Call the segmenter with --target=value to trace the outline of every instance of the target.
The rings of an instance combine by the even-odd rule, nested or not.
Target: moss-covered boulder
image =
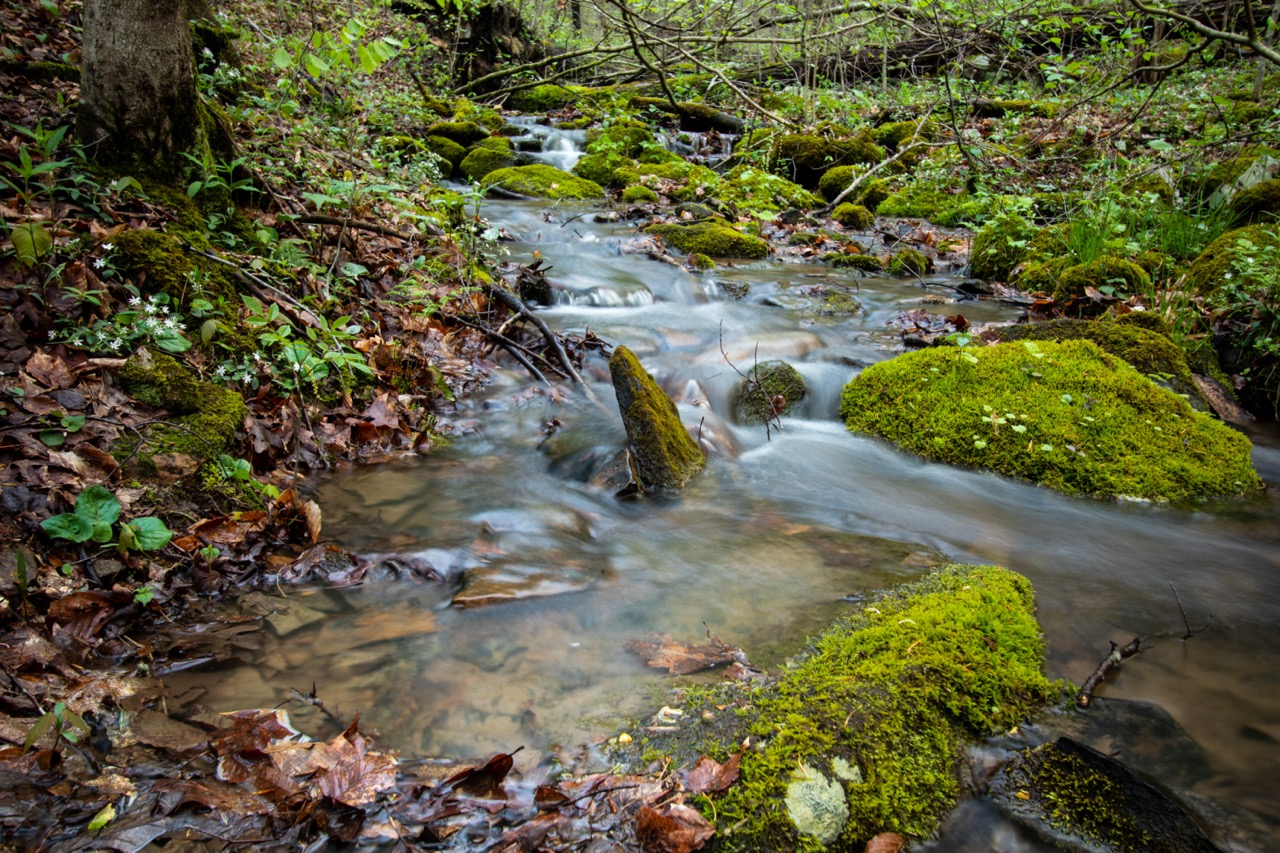
[[[182,300],[191,296],[191,276],[198,274],[208,294],[230,300],[237,299],[237,287],[228,267],[184,250],[184,241],[206,246],[207,233],[202,216],[197,227],[189,230],[182,224],[170,224],[180,235],[143,228],[128,229],[115,238],[117,264],[119,271],[137,283],[145,282],[146,291],[152,293],[165,292],[174,300],[174,305],[183,306]]]
[[[709,256],[695,252],[688,255],[686,259],[687,266],[693,270],[701,272],[712,270],[716,267],[715,261]]]
[[[917,250],[910,248],[905,248],[900,250],[891,257],[886,265],[886,270],[890,275],[899,276],[912,276],[917,277],[933,272],[933,261]]]
[[[904,121],[890,122],[875,128],[872,134],[876,142],[891,152],[896,152],[901,144],[910,143],[913,139],[918,142],[930,142],[936,137],[936,128],[929,122],[922,120],[906,120]]]
[[[1152,280],[1145,270],[1130,260],[1114,256],[1105,255],[1087,263],[1066,267],[1058,277],[1053,293],[1055,299],[1061,300],[1073,296],[1086,295],[1086,289],[1098,290],[1104,293],[1128,294],[1149,292]]]
[[[1239,226],[1251,223],[1274,223],[1280,219],[1280,179],[1271,179],[1259,183],[1238,193],[1231,201],[1231,212],[1234,225]]]
[[[768,163],[770,169],[807,188],[816,188],[822,175],[834,166],[878,163],[885,158],[885,149],[877,144],[868,132],[848,138],[830,138],[806,134],[782,134],[770,139]]]
[[[1269,229],[1257,224],[1228,231],[1210,243],[1192,263],[1188,271],[1188,280],[1201,294],[1211,294],[1227,280],[1227,274],[1232,272],[1233,253],[1240,247],[1242,240],[1256,247],[1280,245],[1275,228]]]
[[[946,463],[992,470],[1067,492],[1166,501],[1253,494],[1262,486],[1250,463],[1251,446],[1247,438],[1190,407],[1185,400],[1158,386],[1125,362],[1107,354],[1091,341],[1075,340],[1058,343],[1025,341],[977,349],[936,348],[908,353],[870,367],[845,387],[840,413],[851,431],[875,434],[921,456]]]
[[[1029,241],[1034,237],[1038,229],[1024,217],[1014,214],[997,216],[974,234],[970,255],[970,275],[989,281],[1008,281],[1011,273],[1025,255]]]
[[[742,132],[745,122],[740,118],[709,105],[691,102],[677,102],[674,107],[668,99],[637,96],[631,99],[629,105],[631,109],[636,111],[650,109],[678,116],[681,129],[686,131],[701,132],[713,130],[723,133],[737,134]]]
[[[644,369],[635,355],[624,346],[618,346],[610,360],[610,370],[632,457],[634,475],[642,491],[679,490],[706,466],[705,455],[682,424],[676,406]]]
[[[710,694],[704,706],[712,719],[733,714],[724,707],[740,708],[747,730],[721,733],[725,753],[737,752],[745,736],[755,746],[742,752],[739,781],[714,805],[716,825],[733,830],[717,835],[717,851],[857,851],[880,832],[894,831],[916,839],[927,838],[958,799],[964,744],[1011,728],[1058,693],[1041,672],[1045,646],[1036,620],[1033,591],[1025,578],[997,566],[953,565],[879,595],[823,633],[804,654],[790,664],[776,684]]]
[[[605,194],[603,189],[595,183],[548,165],[541,164],[498,169],[485,176],[485,184],[522,196],[559,200],[586,200],[603,198]]]
[[[715,258],[730,258],[763,259],[769,255],[769,244],[763,239],[740,232],[723,222],[711,220],[687,224],[677,223],[663,223],[647,225],[644,232],[660,236],[667,243],[680,251],[703,254]]]
[[[436,123],[427,128],[425,136],[429,138],[434,136],[448,139],[464,147],[468,147],[488,137],[491,133],[486,128],[474,122],[468,121],[450,121]]]
[[[990,197],[973,197],[966,191],[953,192],[949,189],[916,182],[907,185],[887,195],[875,210],[878,215],[928,220],[932,223],[945,226],[976,225],[992,212],[993,202]]]
[[[705,197],[716,191],[720,184],[720,178],[709,168],[680,160],[676,162],[641,164],[617,168],[612,175],[612,181],[621,185],[645,185],[677,200],[688,201]]]
[[[848,165],[833,167],[824,172],[818,183],[818,191],[826,201],[830,202],[835,200],[853,181],[864,170],[856,166]]]
[[[471,150],[461,162],[459,166],[459,171],[473,182],[481,182],[490,174],[497,170],[512,167],[515,162],[515,157],[509,147],[505,150],[496,150],[491,147],[478,145]]]
[[[424,148],[435,155],[450,166],[452,170],[456,171],[467,154],[467,147],[443,136],[428,136],[423,141]]]
[[[621,195],[622,202],[637,204],[652,203],[656,203],[660,200],[658,194],[648,187],[642,186],[632,186],[625,189]]]
[[[854,252],[831,252],[823,255],[820,260],[824,263],[836,268],[853,269],[873,273],[879,273],[884,269],[880,257],[870,253]]]
[[[735,401],[737,418],[744,423],[759,423],[789,414],[797,403],[803,400],[806,394],[804,379],[793,366],[784,361],[770,360],[755,365],[747,372],[747,376],[739,386]]]
[[[565,87],[553,84],[544,84],[512,93],[508,103],[511,108],[522,112],[533,113],[544,113],[562,108],[574,102],[578,98],[573,91]]]
[[[1169,337],[1167,327],[1157,315],[1143,312],[1126,315],[1121,319],[1105,318],[1097,321],[1067,319],[1003,326],[994,331],[999,341],[1008,342],[1027,340],[1038,341],[1090,340],[1104,351],[1123,360],[1154,381],[1186,399],[1201,412],[1209,410],[1196,385],[1184,350]]]
[[[716,195],[722,201],[728,203],[745,212],[769,213],[791,208],[807,209],[820,206],[821,200],[803,187],[787,179],[758,168],[739,164],[722,176]]]
[[[972,105],[973,115],[977,117],[994,118],[1002,118],[1009,114],[1030,115],[1038,117],[1051,117],[1057,112],[1057,105],[1048,102],[1019,99],[976,99]]]
[[[618,170],[636,166],[636,161],[623,155],[615,153],[586,154],[579,159],[572,169],[573,174],[596,183],[602,186],[623,186],[626,175],[615,178],[615,174]]]
[[[652,132],[644,123],[631,120],[624,120],[599,129],[594,129],[587,132],[586,154],[602,154],[613,153],[636,160],[648,149],[660,146]]]
[[[123,387],[132,397],[147,405],[166,411],[171,425],[157,425],[149,428],[139,457],[145,460],[161,453],[175,453],[206,461],[216,459],[231,443],[247,414],[247,409],[240,395],[226,388],[199,380],[196,375],[172,357],[141,348],[119,370]]]
[[[846,202],[837,206],[831,215],[836,222],[845,227],[857,230],[866,230],[873,227],[875,219],[874,214],[864,206],[852,204]]]

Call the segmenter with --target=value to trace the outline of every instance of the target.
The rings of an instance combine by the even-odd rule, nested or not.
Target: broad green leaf
[[[187,189],[187,194],[189,198],[192,198],[199,193],[203,186],[203,181],[196,181],[191,183]]]
[[[94,485],[85,490],[78,496],[75,506],[75,514],[95,523],[100,522],[111,524],[118,520],[121,512],[121,505],[112,492],[101,485]]]
[[[304,58],[304,67],[308,73],[317,78],[322,78],[327,75],[330,69],[330,65],[320,57],[312,53],[307,53]]]
[[[94,543],[105,544],[111,541],[112,535],[112,524],[105,522],[96,522],[93,526],[93,531],[90,538]]]
[[[52,726],[55,720],[55,714],[50,711],[42,715],[35,723],[24,741],[22,749],[23,753],[28,752],[35,744]]]
[[[14,225],[10,235],[10,239],[16,252],[19,264],[23,266],[32,266],[44,255],[49,252],[53,244],[52,237],[42,224],[30,222]]]
[[[72,513],[62,513],[64,514],[47,519],[41,523],[41,527],[52,537],[64,539],[74,542],[81,543],[89,540],[94,533],[94,523],[79,515]]]
[[[218,327],[217,322],[212,319],[208,319],[201,325],[200,330],[201,340],[204,345],[208,345],[216,332]]]
[[[166,352],[173,353],[179,353],[184,352],[190,349],[192,345],[190,341],[181,335],[171,335],[156,338],[155,342],[158,348]]]
[[[362,69],[367,73],[371,73],[377,69],[380,63],[370,50],[363,45],[357,45],[357,55]]]
[[[62,446],[65,441],[65,432],[55,429],[44,429],[38,435],[39,439],[47,446],[51,448],[56,448]]]
[[[108,824],[116,818],[116,810],[113,804],[108,803],[99,810],[88,824],[86,828],[88,832],[96,832],[102,829]]]
[[[153,517],[144,517],[131,520],[126,526],[132,530],[135,542],[134,547],[140,550],[156,550],[164,547],[172,540],[173,533],[160,519]]]
[[[61,417],[60,425],[69,432],[77,432],[84,426],[86,419],[86,415],[69,415]]]
[[[1163,139],[1156,138],[1148,142],[1148,147],[1158,152],[1163,152],[1171,150],[1175,147],[1172,144]]]
[[[276,50],[273,56],[272,61],[277,68],[286,69],[292,66],[293,62],[292,54],[282,46]]]

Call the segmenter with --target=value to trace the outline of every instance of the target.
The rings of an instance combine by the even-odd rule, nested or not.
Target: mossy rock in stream
[[[549,165],[541,164],[503,168],[490,172],[485,179],[486,184],[523,196],[557,200],[587,200],[603,198],[605,194],[599,184],[573,175]]]
[[[1137,312],[1118,318],[1105,318],[1097,320],[1062,319],[998,327],[995,332],[1001,342],[1028,341],[1090,340],[1106,352],[1123,360],[1154,381],[1186,399],[1199,411],[1208,411],[1209,407],[1195,384],[1185,351],[1169,337],[1167,326],[1158,315],[1147,312]],[[1144,323],[1151,323],[1153,328],[1143,328]]]
[[[1066,849],[1103,849],[1120,853],[1218,853],[1219,849],[1192,816],[1167,793],[1115,759],[1065,736],[1015,755],[993,778],[989,794],[1005,813],[1045,835],[1060,840]]]
[[[769,244],[761,238],[739,232],[722,221],[711,220],[689,224],[670,223],[649,225],[644,228],[644,232],[660,236],[666,242],[680,251],[701,254],[716,258],[730,258],[763,259],[769,255]]]
[[[484,145],[478,145],[471,150],[461,162],[459,166],[459,171],[473,182],[481,182],[489,175],[498,170],[512,167],[515,163],[515,156],[511,151],[508,142],[508,149],[500,150]]]
[[[527,113],[544,113],[560,109],[574,102],[578,96],[568,88],[553,84],[543,84],[512,93],[509,100],[509,106],[513,109]]]
[[[871,253],[849,252],[831,252],[821,256],[820,261],[835,268],[852,269],[870,273],[879,273],[883,271],[883,263],[879,257]]]
[[[1232,272],[1233,253],[1240,247],[1242,239],[1256,247],[1266,247],[1280,244],[1280,236],[1275,227],[1267,228],[1259,223],[1228,231],[1209,244],[1191,264],[1188,273],[1188,280],[1200,294],[1209,296],[1228,280],[1227,275]]]
[[[908,451],[943,463],[991,470],[1066,492],[1161,501],[1177,501],[1255,494],[1262,485],[1251,465],[1251,444],[1246,437],[1190,407],[1187,402],[1088,340],[1070,340],[1059,343],[1026,341],[983,348],[936,348],[908,353],[870,367],[844,387],[840,414],[850,430],[880,436]]]
[[[649,749],[667,750],[690,762],[709,749],[719,761],[740,752],[740,778],[720,800],[700,804],[722,829],[713,846],[718,851],[855,851],[880,832],[894,831],[919,840],[929,836],[958,799],[964,743],[1010,729],[1060,693],[1042,674],[1044,643],[1036,618],[1033,590],[1026,578],[1001,567],[950,564],[913,583],[889,589],[828,629],[770,685],[716,687],[687,706],[679,734],[651,736]]]
[[[802,376],[792,365],[780,360],[770,360],[755,365],[747,373],[747,377],[739,386],[736,396],[736,412],[739,421],[745,423],[761,423],[789,414],[806,395],[806,387]]]
[[[782,134],[771,138],[768,151],[768,165],[771,170],[809,188],[817,188],[821,176],[833,166],[868,164],[878,163],[885,158],[885,149],[875,142],[870,133],[865,132],[848,138],[830,138],[807,134]]]
[[[1041,342],[1026,341],[981,348],[939,347],[903,355],[870,367],[845,386],[840,413],[851,432],[871,433],[931,460],[996,471],[1065,492],[1156,501],[1183,501],[1257,493],[1263,487],[1251,464],[1249,439],[1211,418],[1090,341]]]
[[[649,204],[656,203],[660,200],[658,194],[648,187],[642,186],[632,186],[626,188],[621,194],[621,201],[634,204]]]
[[[856,230],[867,230],[873,227],[875,219],[874,214],[864,206],[852,204],[846,202],[837,206],[831,215],[834,220],[844,227]]]
[[[448,164],[455,172],[468,154],[466,147],[448,138],[441,136],[428,136],[423,141],[423,145],[426,149]]]
[[[918,277],[931,273],[934,268],[932,260],[917,250],[910,248],[903,248],[892,256],[886,265],[886,271],[889,275]]]
[[[598,153],[582,156],[572,169],[573,174],[603,186],[625,186],[626,174],[618,174],[621,170],[636,167],[636,161],[617,153]]]
[[[226,388],[199,380],[196,375],[172,357],[141,348],[121,368],[120,377],[127,392],[142,403],[167,411],[174,425],[157,425],[149,428],[145,447],[140,455],[144,460],[160,453],[176,453],[207,461],[215,459],[229,446],[237,430],[242,426],[247,410],[240,395]]]
[[[789,208],[809,209],[821,206],[821,199],[803,187],[785,178],[758,168],[739,164],[720,178],[720,185],[715,191],[716,198],[745,212],[766,213],[780,211]]]
[[[428,139],[433,136],[445,138],[465,147],[470,146],[488,137],[490,133],[487,129],[474,122],[468,121],[447,121],[434,124],[427,128],[425,135]]]
[[[706,456],[682,424],[675,404],[648,374],[634,354],[624,346],[618,346],[609,362],[614,388],[632,456],[634,474],[642,491],[679,490],[706,466]]]

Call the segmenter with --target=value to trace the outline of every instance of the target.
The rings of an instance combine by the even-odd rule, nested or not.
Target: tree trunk
[[[188,24],[188,2],[168,0],[85,0],[83,18],[82,98],[77,124],[77,137],[96,161],[114,169],[175,183],[191,171],[192,164],[181,155],[185,152],[201,157],[208,150],[196,86],[195,67]]]

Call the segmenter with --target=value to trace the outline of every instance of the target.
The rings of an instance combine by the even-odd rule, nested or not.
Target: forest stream
[[[171,686],[208,689],[200,701],[220,709],[276,705],[288,689],[315,690],[328,707],[358,713],[388,745],[419,754],[461,757],[525,748],[516,766],[532,767],[554,751],[640,728],[671,696],[674,678],[648,667],[626,642],[654,633],[703,642],[708,631],[773,670],[861,595],[920,575],[942,560],[1004,564],[1032,580],[1049,649],[1047,674],[1080,684],[1116,643],[1142,636],[1149,647],[1112,674],[1090,716],[1136,717],[1110,731],[1109,751],[1200,803],[1210,802],[1262,850],[1280,846],[1246,827],[1280,821],[1280,442],[1274,425],[1250,428],[1256,468],[1271,488],[1260,499],[1182,508],[1072,497],[996,475],[928,463],[846,430],[837,417],[840,389],[860,368],[901,351],[891,319],[912,308],[966,316],[971,322],[1014,321],[1020,308],[995,301],[963,301],[945,275],[915,280],[870,277],[792,261],[725,264],[701,274],[619,250],[635,233],[627,222],[598,221],[591,206],[490,200],[482,214],[508,234],[511,260],[545,257],[557,304],[539,312],[556,331],[583,333],[632,349],[679,404],[683,420],[714,448],[709,469],[673,500],[625,500],[588,480],[626,443],[603,359],[588,360],[586,377],[599,403],[579,392],[551,393],[517,368],[496,372],[488,390],[462,402],[453,422],[464,427],[449,447],[419,458],[337,472],[314,483],[329,540],[368,559],[440,575],[443,583],[400,580],[347,589],[288,590],[286,600],[272,599],[271,633],[260,652],[237,668],[173,677]],[[783,358],[800,369],[809,394],[778,429],[737,422],[733,400],[740,373],[768,358]],[[970,804],[945,827],[939,849],[1043,849],[1028,840],[977,847],[1012,831]],[[862,307],[854,314],[823,314],[811,286],[842,288]],[[545,159],[567,169],[577,153],[573,134],[535,129],[547,139]],[[1195,635],[1187,640],[1173,585]],[[1191,737],[1176,734],[1161,709]]]

